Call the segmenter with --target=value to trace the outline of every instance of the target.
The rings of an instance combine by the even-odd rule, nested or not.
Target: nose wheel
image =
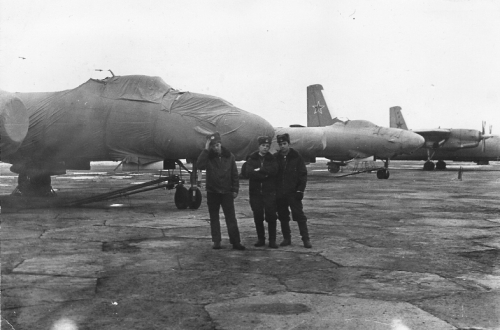
[[[331,173],[338,173],[340,170],[340,166],[337,164],[331,163],[333,164],[328,164],[328,171]]]
[[[380,179],[388,179],[390,175],[390,173],[388,169],[379,169],[377,172],[377,178]]]
[[[184,185],[180,184],[176,187],[176,191],[174,197],[174,202],[177,208],[180,209],[185,209],[188,207],[188,203],[189,197],[187,188]]]
[[[193,209],[197,209],[200,207],[202,200],[202,194],[198,185],[197,184],[197,177],[198,171],[195,163],[193,161],[193,166],[190,172],[179,160],[179,165],[181,165],[185,170],[189,172],[190,176],[190,183],[191,187],[189,189],[182,184],[177,185],[175,194],[174,199],[175,204],[178,209],[186,209],[188,208]]]
[[[200,207],[202,199],[202,195],[200,190],[198,186],[193,186],[188,189],[188,207],[191,209],[197,209]]]
[[[388,158],[384,160],[383,159],[384,164],[384,168],[379,169],[377,172],[377,178],[380,179],[388,179],[390,175],[388,168],[389,164],[389,158]]]

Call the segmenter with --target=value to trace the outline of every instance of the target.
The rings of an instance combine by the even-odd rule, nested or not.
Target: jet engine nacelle
[[[452,129],[449,137],[445,143],[442,148],[445,150],[456,150],[464,148],[473,148],[478,146],[482,139],[481,132],[477,130],[467,129]]]

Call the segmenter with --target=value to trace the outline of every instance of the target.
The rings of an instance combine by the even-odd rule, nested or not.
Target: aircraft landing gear
[[[12,195],[25,196],[50,197],[56,195],[52,188],[51,183],[51,176],[46,174],[42,175],[38,175],[29,177],[26,173],[20,173],[18,176],[18,185],[12,194]]]
[[[386,159],[384,162],[384,168],[377,171],[377,178],[380,179],[388,179],[390,175],[388,168],[389,164],[389,159]]]
[[[338,173],[340,171],[340,167],[339,165],[334,163],[330,163],[329,165],[328,163],[328,171],[331,173]]]
[[[188,208],[193,209],[197,209],[200,207],[202,199],[202,195],[199,187],[195,186],[191,187],[188,190],[183,184],[179,184],[176,188],[174,199],[175,204],[178,209],[186,209]]]
[[[199,208],[201,204],[202,198],[201,190],[196,186],[189,188],[188,193],[189,198],[188,201],[188,207],[191,209],[197,209]]]
[[[390,175],[390,173],[388,169],[379,169],[377,172],[377,178],[380,179],[388,179]]]
[[[435,164],[431,161],[429,160],[425,162],[423,168],[424,171],[433,171],[435,167]]]
[[[188,207],[191,209],[197,209],[200,207],[202,199],[202,195],[198,185],[197,179],[198,170],[196,164],[196,162],[193,162],[193,165],[192,170],[190,174],[190,182],[191,186],[188,191]]]
[[[446,170],[446,162],[442,161],[444,160],[439,160],[436,164],[435,169],[438,170]]]
[[[177,208],[180,209],[185,209],[188,207],[188,203],[189,197],[187,188],[184,185],[181,184],[177,185],[176,190],[174,197],[174,202]]]
[[[200,190],[197,184],[197,175],[198,171],[195,162],[193,162],[193,166],[191,171],[189,172],[190,176],[190,182],[191,186],[188,190],[183,184],[179,184],[176,188],[174,199],[175,204],[178,209],[184,209],[188,208],[193,209],[197,209],[200,207],[202,199],[202,195]],[[183,167],[187,170],[179,161],[179,165]]]

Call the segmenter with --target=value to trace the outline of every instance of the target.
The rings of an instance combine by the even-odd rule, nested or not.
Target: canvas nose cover
[[[11,93],[0,90],[0,130],[1,138],[0,143],[1,157],[7,156],[15,152],[21,145],[27,133],[29,124],[29,117],[25,106],[21,100]]]
[[[322,156],[327,146],[327,138],[325,132],[326,128],[308,127],[287,127],[283,128],[275,128],[275,136],[287,134],[289,135],[290,143],[291,147],[299,151],[302,156],[307,157],[311,157]],[[271,147],[272,152],[279,150],[277,139],[275,138]]]
[[[26,106],[30,115],[30,128],[24,141],[16,153],[26,157],[54,161],[64,161],[68,159],[81,158],[92,160],[121,160],[132,155],[150,160],[175,159],[196,159],[205,146],[207,135],[216,132],[220,133],[223,145],[236,155],[238,160],[244,159],[247,154],[258,149],[257,135],[273,135],[273,128],[267,121],[260,117],[240,109],[219,97],[175,90],[158,77],[142,76],[117,76],[112,78],[101,80],[90,80],[76,88],[60,92],[40,93],[22,93],[18,96]]]
[[[247,155],[259,149],[258,136],[267,136],[271,138],[274,136],[274,129],[269,122],[257,115],[241,110],[238,116],[226,116],[224,123],[225,132],[223,134],[221,131],[222,145],[232,152],[237,160],[244,160]]]
[[[162,117],[169,118],[165,121],[177,120],[189,122],[189,125],[175,125],[179,133],[174,136],[183,136],[184,146],[188,146],[197,156],[205,144],[206,136],[218,132],[223,146],[235,155],[236,160],[244,160],[247,155],[258,149],[258,136],[266,135],[270,137],[274,136],[274,130],[270,123],[261,117],[236,107],[224,100],[213,96],[187,92],[177,96],[169,107],[163,103]],[[157,138],[159,145],[170,144],[170,150],[177,149],[168,131],[162,132],[157,131],[157,136],[162,138]],[[187,147],[182,147],[183,153]],[[167,94],[164,99],[170,98]]]
[[[403,153],[407,154],[415,151],[423,146],[425,142],[425,138],[424,138],[420,135],[416,133],[404,130],[403,129],[402,138],[404,142],[403,145]]]

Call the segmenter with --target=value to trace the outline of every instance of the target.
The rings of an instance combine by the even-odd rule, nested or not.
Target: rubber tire
[[[200,189],[197,187],[190,187],[188,191],[188,207],[191,209],[197,209],[200,207],[202,200],[202,195]]]
[[[182,185],[178,185],[176,188],[174,199],[175,204],[178,209],[186,209],[188,206],[189,198],[188,191],[186,187]]]
[[[377,172],[377,178],[380,179],[384,179],[385,175],[385,170],[383,169],[379,169]]]
[[[340,166],[339,166],[333,165],[335,166],[328,166],[328,171],[331,173],[338,173],[340,170]]]
[[[435,164],[432,162],[428,161],[424,163],[423,170],[426,171],[433,171],[435,167]]]
[[[438,170],[446,170],[446,162],[442,161],[438,161],[436,164],[435,169]]]

